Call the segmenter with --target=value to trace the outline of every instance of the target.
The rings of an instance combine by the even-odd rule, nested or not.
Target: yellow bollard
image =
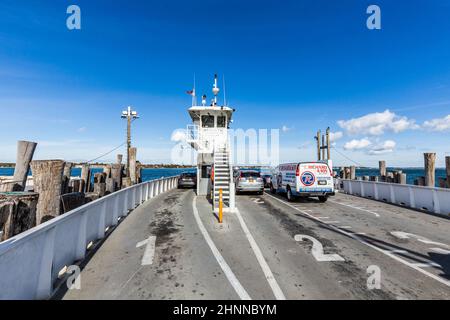
[[[221,188],[219,191],[219,223],[222,223],[223,221],[223,192]]]

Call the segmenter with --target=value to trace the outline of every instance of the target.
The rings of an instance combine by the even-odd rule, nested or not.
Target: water
[[[142,170],[142,180],[143,182],[151,180],[158,179],[162,177],[166,177],[175,176],[180,174],[184,172],[195,172],[195,168],[146,168]],[[0,168],[0,176],[12,176],[14,173],[14,168]],[[71,177],[76,177],[81,175],[81,168],[73,168],[71,172]],[[104,170],[100,168],[92,168],[91,171],[91,182],[93,183],[94,174]],[[31,175],[31,172],[28,174]]]
[[[146,169],[142,169],[142,178],[143,182],[155,179],[177,175],[183,172],[190,172],[195,171],[195,168],[150,168]],[[424,176],[425,174],[424,170],[420,168],[388,168],[388,171],[401,170],[407,174],[407,184],[414,184],[414,180],[421,176]],[[356,172],[357,177],[368,176],[376,176],[379,174],[379,170],[376,168],[367,168],[365,169],[357,169]],[[14,172],[14,168],[0,168],[0,176],[12,176]],[[438,184],[438,178],[445,178],[445,169],[439,167],[436,171],[436,184]],[[73,168],[71,174],[73,176],[81,176],[81,168]],[[92,180],[95,173],[102,172],[102,169],[97,169],[93,168],[92,171]],[[339,172],[339,169],[335,167],[335,171]]]

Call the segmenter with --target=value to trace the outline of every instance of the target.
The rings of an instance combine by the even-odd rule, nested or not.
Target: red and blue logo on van
[[[300,178],[300,179],[303,185],[307,186],[311,186],[313,185],[315,181],[315,177],[313,173],[308,171],[307,171],[303,173],[302,174]]]

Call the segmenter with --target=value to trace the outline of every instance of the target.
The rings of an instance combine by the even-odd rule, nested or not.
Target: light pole
[[[127,119],[127,167],[126,169],[128,178],[130,175],[129,169],[130,167],[130,158],[131,138],[131,124],[132,120],[139,118],[139,117],[136,111],[133,111],[131,106],[128,106],[127,110],[122,111],[122,112],[121,118]]]

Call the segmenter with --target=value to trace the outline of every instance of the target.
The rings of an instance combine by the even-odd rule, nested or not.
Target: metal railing
[[[146,182],[118,191],[82,206],[5,241],[0,244],[0,299],[48,299],[53,293],[54,285],[58,279],[60,271],[76,262],[84,259],[89,244],[105,237],[106,230],[117,225],[120,219],[127,216],[129,212],[145,201],[176,187],[178,175],[174,177],[163,178]]]
[[[358,180],[342,180],[345,193],[382,201],[407,207],[426,211],[441,215],[450,216],[450,189],[410,185],[368,181]]]

